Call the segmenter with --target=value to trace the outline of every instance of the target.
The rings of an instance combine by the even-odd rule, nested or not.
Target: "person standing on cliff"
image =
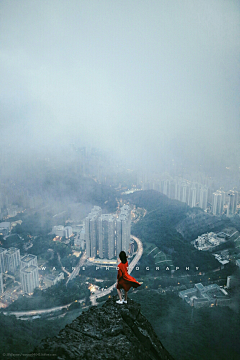
[[[127,303],[127,294],[129,290],[131,287],[136,288],[142,285],[140,283],[136,281],[136,279],[128,274],[128,263],[126,254],[123,250],[119,253],[119,257],[121,261],[119,265],[118,264],[117,284],[116,288],[119,296],[119,300],[115,302],[119,304]],[[124,289],[125,297],[124,301],[122,298],[121,291],[122,287]]]

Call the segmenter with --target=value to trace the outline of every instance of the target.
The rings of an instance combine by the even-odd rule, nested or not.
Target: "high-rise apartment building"
[[[199,205],[200,201],[200,196],[201,184],[200,184],[197,182],[195,182],[194,186],[196,189],[196,205],[194,206]]]
[[[26,255],[21,258],[20,269],[20,270],[26,267],[30,267],[31,265],[38,266],[37,261],[37,256],[31,254],[27,254],[29,255]]]
[[[86,249],[86,253],[88,257],[96,257],[97,253],[98,243],[98,217],[102,215],[102,210],[99,206],[94,206],[94,207],[89,215],[85,219],[85,231]]]
[[[234,215],[236,211],[237,201],[237,194],[232,190],[231,189],[228,193],[227,197],[226,201],[227,199],[227,206],[228,204],[227,212],[227,216],[229,216]]]
[[[237,207],[238,202],[239,204],[239,194],[236,188],[235,188],[231,191],[233,191],[235,198],[235,210]]]
[[[212,208],[213,215],[220,215],[222,214],[224,210],[224,206],[226,203],[227,198],[226,197],[226,193],[221,189],[213,193]]]
[[[7,253],[7,249],[4,248],[0,248],[0,273],[4,273],[5,271],[5,254]]]
[[[12,247],[10,248],[9,248],[5,255],[5,271],[6,271],[14,273],[17,268],[20,264],[20,250],[16,248]]]
[[[98,228],[99,250],[99,257],[101,258],[110,259],[114,258],[115,254],[115,220],[113,216],[109,214],[102,214],[98,219]]]
[[[188,185],[184,184],[182,186],[182,202],[186,203],[187,201],[187,186]]]
[[[0,273],[0,293],[1,295],[4,291],[3,282],[3,275],[4,274]]]
[[[28,266],[30,267],[26,267],[20,270],[20,279],[23,291],[28,294],[32,294],[35,288],[39,286],[39,282],[38,267],[33,265]]]
[[[127,204],[121,208],[121,212],[116,222],[116,246],[117,256],[119,255],[120,251],[124,251],[128,253],[130,243],[131,225],[131,213],[130,208]]]
[[[221,189],[213,193],[213,208],[212,210],[214,215],[219,215],[223,213],[224,209],[224,205],[226,205],[227,211],[227,216],[231,216],[235,214],[237,209],[238,199],[238,191],[235,189],[225,192]]]
[[[177,198],[176,199],[180,201],[181,201],[182,195],[182,188],[181,179],[177,184]]]
[[[189,206],[194,207],[196,206],[197,194],[197,190],[194,186],[192,189],[191,187],[191,205]]]
[[[230,198],[228,199],[230,200],[229,203],[230,211],[231,215],[234,215],[236,213],[238,201],[239,201],[238,196],[238,191],[235,189],[231,190],[230,190],[228,195],[229,195]]]
[[[160,191],[161,187],[161,182],[157,181],[155,181],[154,180],[152,189],[156,191]]]
[[[173,183],[174,185],[173,184],[174,188],[174,197],[172,198],[177,199],[178,193],[178,181],[176,178]]]
[[[222,204],[223,202],[222,197],[222,193],[219,191],[215,191],[217,192],[213,193],[213,202],[212,209],[213,215],[220,215],[222,212]]]
[[[207,187],[201,187],[200,190],[200,195],[199,204],[200,208],[204,209],[203,210],[207,209],[207,203],[208,195],[208,191]]]
[[[170,183],[169,196],[171,199],[175,199],[175,180],[171,180]]]
[[[116,256],[118,257],[119,254],[122,250],[122,221],[121,216],[120,214],[116,221]],[[125,220],[125,217],[124,218]]]
[[[85,220],[85,225],[86,245],[86,252],[88,257],[96,257],[97,253],[97,221],[98,217],[97,215],[89,214],[87,218]]]
[[[170,181],[168,180],[164,180],[163,183],[163,194],[164,194],[169,197],[170,195]]]

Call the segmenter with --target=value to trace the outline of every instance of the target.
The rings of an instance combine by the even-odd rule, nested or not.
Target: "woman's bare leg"
[[[125,301],[127,301],[127,296],[128,292],[124,290],[125,296]]]
[[[119,297],[120,301],[122,301],[122,297],[121,292],[118,288],[117,290]]]

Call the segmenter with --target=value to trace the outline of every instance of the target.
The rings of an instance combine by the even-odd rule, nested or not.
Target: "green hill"
[[[190,244],[188,239],[182,236],[177,230],[177,225],[187,219],[189,213],[202,213],[202,209],[192,209],[184,203],[167,198],[167,196],[153,190],[148,191],[142,191],[136,192],[125,197],[125,198],[129,203],[138,207],[145,208],[147,211],[146,215],[139,221],[132,226],[132,233],[141,239],[145,246],[149,243],[153,244],[166,254],[171,256],[173,263],[172,269],[179,267],[180,271],[188,267],[194,272],[197,266],[201,270],[207,271],[219,267],[218,261],[209,252],[201,252],[197,250]],[[143,257],[142,261],[148,262],[150,261]]]

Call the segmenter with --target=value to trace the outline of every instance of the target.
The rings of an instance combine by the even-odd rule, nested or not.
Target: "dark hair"
[[[125,252],[123,251],[122,250],[119,254],[119,257],[122,263],[125,264],[127,261],[127,257]]]

